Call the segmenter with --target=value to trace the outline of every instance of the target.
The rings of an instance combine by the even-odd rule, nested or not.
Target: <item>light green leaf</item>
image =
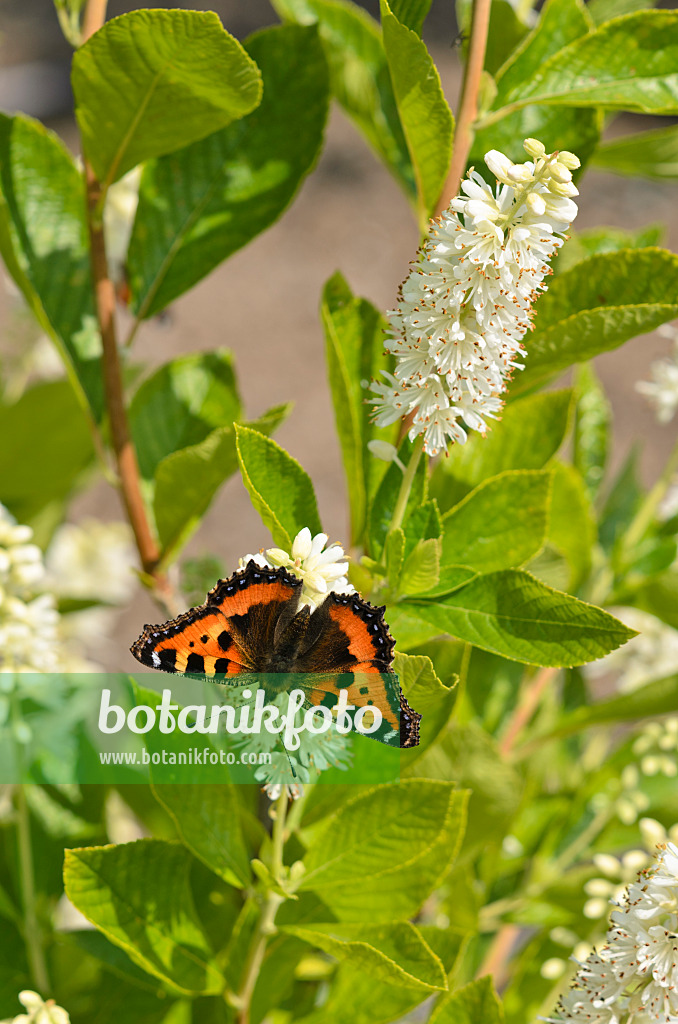
[[[390,587],[395,590],[398,588],[399,579],[403,563],[405,540],[405,536],[402,529],[396,528],[389,533],[386,539],[384,550],[384,555],[387,577]]]
[[[440,578],[441,543],[437,538],[428,538],[419,541],[405,561],[401,572],[400,589],[402,593],[413,595],[429,591],[438,585]]]
[[[552,263],[555,274],[560,274],[570,269],[576,264],[599,253],[614,252],[626,249],[642,249],[661,245],[664,239],[665,231],[663,225],[654,223],[635,231],[607,226],[603,226],[580,232],[571,231],[567,245],[560,249]]]
[[[84,414],[68,381],[53,381],[35,385],[27,390],[15,404],[0,408],[0,435],[7,440],[0,447],[0,500],[20,522],[28,522],[51,502],[64,500],[73,489],[79,476],[93,459],[94,454],[91,436]]]
[[[272,5],[282,18],[304,24],[318,23],[330,70],[331,87],[334,96],[393,174],[411,201],[417,197],[414,175],[396,104],[379,27],[363,9],[349,0],[272,0]]]
[[[678,572],[673,568],[652,577],[634,593],[632,602],[635,606],[656,616],[673,628],[678,630]]]
[[[276,443],[248,427],[235,425],[237,454],[243,481],[249,493],[253,505],[272,534],[275,544],[288,551],[296,534],[305,527],[309,528],[312,535],[322,532],[313,485],[310,479],[298,462]]]
[[[403,761],[403,769],[412,770],[411,774],[425,775],[428,773],[413,768],[414,762],[419,761],[425,752],[436,739],[447,722],[455,700],[454,687],[457,681],[457,676],[447,677],[444,684],[434,670],[432,659],[423,655],[409,655],[396,650],[393,667],[398,676],[401,688],[411,707],[423,716],[420,726],[420,745],[407,753],[407,762]]]
[[[398,433],[397,423],[386,429],[377,429],[370,422],[370,407],[365,401],[367,393],[360,382],[377,375],[378,371],[389,366],[384,357],[383,343],[385,322],[377,310],[366,300],[354,296],[342,275],[338,272],[325,283],[321,311],[326,341],[326,355],[337,430],[341,446],[351,510],[351,534],[353,543],[361,543],[364,531],[368,496],[386,472],[386,464],[372,456],[367,447],[368,440],[375,438],[395,443]]]
[[[300,889],[316,891],[339,920],[383,922],[412,916],[446,873],[454,859],[463,833],[467,794],[446,783],[417,779],[390,786],[380,786],[360,792],[331,815],[324,818],[312,831],[305,860],[306,870]],[[369,887],[346,884],[349,878],[369,878]],[[412,831],[411,821],[417,819],[417,829]]]
[[[453,445],[446,459],[440,461],[434,471],[430,484],[430,492],[443,510],[447,510],[483,481],[506,470],[537,470],[545,466],[561,446],[567,433],[572,396],[572,391],[568,389],[526,397],[507,405],[502,414],[502,418],[484,438],[474,433],[470,436],[465,445]]]
[[[554,471],[548,534],[549,542],[564,555],[570,568],[569,589],[574,591],[587,577],[591,567],[592,548],[596,540],[596,522],[583,479],[575,467],[568,464],[558,463]]]
[[[221,785],[153,785],[153,792],[157,799],[166,809],[174,821],[182,841],[192,853],[229,884],[241,888],[246,888],[251,880],[249,857],[241,831],[240,822],[239,803],[232,784],[226,781]]]
[[[366,971],[375,978],[385,980],[395,985],[419,990],[423,995],[447,989],[447,981],[442,964],[426,943],[417,928],[405,921],[396,921],[388,924],[344,923],[281,926],[282,932],[296,936],[339,960],[345,960]]]
[[[242,409],[235,376],[232,353],[225,349],[218,349],[212,352],[195,353],[175,359],[161,367],[142,383],[132,399],[129,412],[131,429],[138,455],[139,468],[143,479],[152,479],[160,462],[175,451],[201,442],[217,427],[230,426],[240,418]]]
[[[104,403],[100,360],[101,346],[94,312],[82,178],[72,158],[61,141],[37,122],[18,116],[11,118],[0,114],[0,251],[7,268],[42,328],[56,343],[65,361],[70,378],[83,405],[88,402],[95,419],[101,418]]]
[[[225,986],[225,980],[218,969],[195,915],[188,879],[190,855],[181,845],[157,840],[141,840],[121,845],[66,850],[64,873],[66,892],[71,901],[111,942],[125,950],[132,960],[150,974],[163,980],[175,990],[187,994],[220,994]]]
[[[166,565],[175,558],[204,515],[220,487],[238,468],[235,436],[233,427],[222,427],[212,432],[202,442],[173,452],[158,464],[154,480],[154,512],[159,537],[163,546],[162,561]],[[286,417],[291,407],[284,405],[272,409],[259,420],[250,425],[253,433],[259,432],[260,436],[274,431]]]
[[[492,572],[521,565],[535,555],[543,545],[546,535],[550,501],[551,473],[547,471],[512,470],[487,479],[443,517],[442,565],[463,565],[480,572]]]
[[[386,0],[381,0],[382,26],[385,49],[397,106],[413,166],[419,200],[420,219],[424,227],[433,213],[443,187],[450,161],[454,121],[443,92],[438,72],[425,45],[415,32],[400,23],[392,13]]]
[[[631,338],[651,331],[661,324],[678,316],[678,256],[663,249],[649,248],[601,254],[577,264],[570,270],[557,276],[536,305],[535,329],[527,339],[526,369],[512,385],[512,394],[519,393],[577,363],[618,347]]]
[[[200,141],[148,164],[142,178],[139,203],[128,258],[133,310],[142,318],[154,315],[278,219],[313,166],[321,149],[329,96],[328,72],[324,55],[315,27],[277,26],[253,35],[244,46],[262,72],[264,89],[262,102],[252,114]]]
[[[401,604],[404,611],[436,627],[438,631],[513,660],[545,666],[573,666],[601,658],[636,634],[603,610],[548,587],[524,571],[508,570],[479,577],[443,600],[430,603],[409,600]]]
[[[607,459],[612,414],[610,405],[604,390],[591,364],[585,364],[579,367],[576,377],[577,393],[575,422],[573,463],[580,474],[586,486],[590,497],[594,498],[603,480]]]
[[[678,109],[678,11],[642,11],[615,19],[602,25],[597,31],[581,38],[564,47],[537,70],[532,80],[515,86],[512,92],[506,96],[504,106],[485,119],[485,126],[512,110],[534,103],[585,107],[590,106],[658,114],[675,114]]]
[[[678,176],[678,126],[673,125],[668,127],[639,133],[628,134],[601,144],[594,154],[591,164],[601,169],[619,174],[635,177],[643,177],[653,180],[675,180]]]
[[[423,24],[429,12],[432,0],[392,0],[390,6],[393,14],[401,24],[412,30],[421,36]]]
[[[105,188],[135,166],[147,159],[169,153],[204,137],[254,109],[261,99],[261,78],[257,68],[237,40],[225,32],[217,15],[212,12],[156,9],[131,11],[107,22],[73,56],[72,83],[84,152]]]
[[[651,9],[657,5],[651,0],[591,0],[587,5],[587,10],[595,25],[599,26],[615,18],[641,10]]]
[[[437,1003],[427,1024],[488,1024],[502,1024],[504,1016],[501,1004],[494,990],[491,976],[486,976],[448,994]]]

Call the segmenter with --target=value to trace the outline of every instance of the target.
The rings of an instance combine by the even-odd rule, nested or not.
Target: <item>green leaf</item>
[[[641,10],[652,9],[656,4],[650,0],[591,0],[587,5],[587,10],[595,25],[598,26],[612,19]]]
[[[466,494],[483,481],[507,470],[537,470],[546,465],[563,443],[568,428],[572,391],[568,389],[526,397],[507,405],[502,414],[502,418],[485,437],[472,433],[464,445],[453,445],[446,459],[440,461],[434,471],[430,484],[430,492],[444,511],[457,504]]]
[[[674,570],[668,570],[655,576],[642,585],[634,594],[632,603],[637,607],[654,615],[673,628],[678,630],[678,573]]]
[[[538,68],[531,80],[517,85],[504,98],[504,107],[490,115],[494,119],[500,119],[503,110],[515,110],[532,103],[544,103],[584,107],[591,106],[658,114],[676,114],[678,106],[678,11],[643,11],[618,18],[601,26],[598,30],[567,45]],[[488,116],[483,123],[491,123]]]
[[[402,568],[400,586],[402,593],[412,595],[418,594],[429,591],[438,585],[440,578],[440,568],[441,548],[440,541],[436,538],[421,539],[407,558]]]
[[[337,431],[341,446],[351,510],[351,534],[353,543],[360,544],[364,532],[368,496],[374,489],[380,473],[382,478],[387,467],[368,452],[367,443],[372,438],[396,442],[398,430],[397,424],[382,431],[370,424],[370,407],[365,401],[367,394],[361,382],[374,376],[385,366],[383,343],[385,322],[377,310],[365,299],[354,297],[343,276],[337,271],[324,286],[321,311],[326,343],[326,356]]]
[[[425,45],[415,32],[400,23],[392,13],[386,0],[381,0],[382,26],[385,49],[397,106],[413,166],[419,201],[420,220],[424,226],[433,213],[442,191],[450,161],[454,121],[443,92],[438,72]]]
[[[678,256],[663,249],[648,248],[641,250],[626,250],[598,255],[575,265],[572,269],[556,277],[536,305],[535,329],[527,340],[527,368],[513,384],[512,393],[517,394],[555,375],[574,363],[583,362],[603,352],[614,349],[633,337],[650,331],[678,315]]]
[[[222,427],[214,431],[198,444],[183,448],[169,455],[158,464],[154,480],[154,514],[159,537],[163,547],[162,560],[165,565],[174,558],[198,525],[220,487],[238,468],[235,433],[233,427]],[[262,436],[271,432],[284,420],[291,407],[283,405],[272,409],[247,429]]]
[[[27,390],[15,404],[0,408],[0,434],[9,442],[0,446],[0,500],[21,523],[30,521],[51,502],[64,500],[72,491],[79,477],[94,457],[91,435],[84,414],[68,381],[53,381],[35,385]]]
[[[603,120],[599,110],[565,106],[553,106],[533,104],[515,110],[513,104],[502,109],[498,114],[491,110],[480,123],[475,134],[469,161],[480,172],[484,172],[484,155],[490,149],[499,149],[515,162],[524,162],[526,157],[522,141],[529,137],[538,138],[545,145],[547,152],[566,150],[575,152],[585,167],[599,143]]]
[[[398,676],[401,688],[410,705],[423,716],[420,728],[421,733],[419,746],[408,753],[405,767],[409,770],[435,740],[446,725],[455,700],[454,686],[457,680],[456,676],[450,677],[447,685],[442,682],[436,673],[431,659],[424,655],[408,655],[396,650],[393,667]],[[417,775],[427,774],[416,770]]]
[[[590,497],[595,498],[603,479],[607,462],[612,411],[602,385],[593,368],[589,363],[579,367],[576,377],[576,413],[575,418],[573,463],[583,479]]]
[[[261,80],[257,67],[234,38],[224,31],[216,13],[175,10],[136,10],[109,21],[75,52],[71,78],[84,152],[105,188],[139,163],[173,151],[202,138],[250,112],[261,100]]]
[[[313,535],[322,532],[313,485],[310,479],[298,462],[276,443],[248,427],[235,425],[237,454],[243,481],[249,493],[253,505],[272,535],[275,544],[289,551],[295,535],[307,526]]]
[[[251,880],[249,857],[240,827],[239,803],[232,784],[226,781],[221,785],[152,785],[154,795],[169,813],[176,825],[180,838],[192,853],[229,884],[241,888],[246,888]]]
[[[71,901],[111,942],[125,950],[133,962],[179,991],[187,994],[222,993],[226,982],[217,968],[193,909],[188,877],[191,855],[180,845],[157,840],[141,840],[127,844],[66,850],[64,873],[66,892]]]
[[[253,35],[244,46],[263,73],[264,97],[254,113],[202,140],[147,165],[141,181],[139,203],[128,255],[132,306],[139,317],[151,317],[279,219],[314,164],[322,146],[329,96],[328,72],[323,50],[314,27],[277,26]]]
[[[201,442],[217,427],[230,426],[240,418],[242,409],[235,376],[231,351],[224,349],[218,349],[212,352],[196,353],[180,357],[162,366],[143,382],[135,394],[130,405],[130,424],[138,456],[140,473],[144,479],[152,479],[160,462],[175,451]]]
[[[405,920],[387,924],[343,923],[281,926],[281,931],[298,937],[339,960],[345,960],[368,972],[374,978],[386,980],[395,985],[419,990],[423,995],[447,989],[447,981],[442,963],[429,948],[418,929]]]
[[[552,262],[554,273],[559,274],[571,269],[574,265],[599,253],[614,252],[625,249],[640,249],[661,245],[665,233],[663,224],[652,224],[635,231],[606,226],[591,229],[581,232],[571,231],[567,246],[562,247]]]
[[[547,471],[512,470],[490,478],[481,484],[443,517],[442,565],[465,565],[479,572],[492,572],[521,565],[537,554],[543,545],[546,535],[550,501],[551,473]]]
[[[0,251],[8,271],[23,294],[27,303],[41,326],[57,345],[65,361],[71,380],[83,404],[88,402],[96,419],[100,418],[104,406],[100,360],[101,346],[94,312],[82,178],[72,158],[61,141],[37,122],[18,116],[11,118],[0,114]]]
[[[309,24],[317,23],[328,61],[333,95],[383,161],[412,202],[416,197],[414,174],[397,108],[379,27],[362,8],[348,0],[272,0],[272,4],[282,19]]]
[[[397,590],[403,563],[405,540],[405,536],[403,530],[399,528],[395,528],[387,536],[384,548],[384,558],[386,569],[386,573],[389,585],[393,590]]]
[[[489,1024],[502,1024],[504,1016],[501,1004],[494,990],[491,976],[486,976],[448,994],[437,1003],[428,1024]]]
[[[432,0],[392,0],[391,5],[391,11],[400,23],[415,32],[420,36],[422,32],[423,24],[429,12]]]
[[[509,570],[479,577],[443,600],[433,603],[403,601],[403,610],[436,627],[438,631],[513,660],[545,666],[573,666],[595,660],[615,649],[636,634],[603,610],[548,587],[525,571]]]
[[[376,787],[359,793],[313,829],[305,859],[306,871],[299,888],[317,892],[324,902],[340,920],[383,922],[412,916],[445,874],[454,859],[463,833],[467,793],[457,791],[448,783],[417,779],[404,781],[397,785]],[[347,878],[370,878],[369,887],[347,884]],[[418,823],[415,831],[410,827],[413,819]]]
[[[674,126],[638,133],[628,134],[604,143],[596,151],[591,162],[598,168],[618,174],[635,177],[643,177],[653,180],[675,180],[678,176],[678,126]]]
[[[575,467],[567,464],[558,463],[554,469],[548,537],[551,544],[566,557],[570,570],[569,589],[576,590],[587,577],[591,568],[592,549],[597,535],[595,518],[583,479]]]

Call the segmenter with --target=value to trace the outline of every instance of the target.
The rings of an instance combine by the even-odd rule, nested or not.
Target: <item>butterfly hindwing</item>
[[[304,676],[299,676],[295,682],[305,693],[308,705],[335,707],[342,691],[346,691],[346,704],[355,708],[375,708],[382,714],[382,724],[373,737],[392,746],[408,747],[417,745],[419,741],[419,722],[422,717],[410,708],[400,688],[397,676],[387,671],[377,672],[373,670],[364,671],[356,667],[356,673],[332,675],[312,674],[305,683]],[[369,726],[369,718],[365,721]]]

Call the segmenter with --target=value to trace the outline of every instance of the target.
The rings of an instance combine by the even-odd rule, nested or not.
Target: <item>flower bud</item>
[[[542,158],[546,152],[545,146],[538,140],[532,138],[528,138],[524,140],[523,146],[527,153],[536,160]]]
[[[281,567],[279,566],[285,567],[289,564],[290,560],[289,554],[281,549],[272,548],[266,550],[266,556],[269,562],[276,566]]]
[[[487,166],[497,179],[504,181],[508,179],[510,172],[514,166],[511,160],[504,154],[496,150],[490,150],[485,155],[484,159]]]
[[[396,447],[390,443],[376,439],[368,442],[367,446],[372,455],[381,460],[387,462],[395,461],[398,457]]]
[[[545,213],[546,207],[545,201],[541,195],[532,191],[526,198],[526,202],[530,210],[537,216],[541,216]]]
[[[559,160],[550,165],[549,171],[550,169],[551,178],[558,182],[564,183],[572,181],[572,175],[570,170],[563,164]]]
[[[578,189],[570,182],[559,182],[552,179],[549,183],[549,187],[552,192],[560,196],[566,197],[568,198],[579,194]]]
[[[529,183],[533,180],[534,176],[528,165],[524,164],[515,164],[510,170],[508,174],[509,181],[524,185]]]
[[[567,168],[571,170],[574,170],[580,167],[581,163],[578,157],[574,154],[568,151],[560,151],[558,157],[558,162],[562,164]]]

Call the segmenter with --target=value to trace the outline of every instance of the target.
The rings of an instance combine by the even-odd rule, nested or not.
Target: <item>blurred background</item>
[[[336,106],[330,118],[325,149],[314,173],[306,181],[294,204],[276,225],[230,259],[172,306],[166,316],[143,325],[135,344],[135,357],[149,369],[182,353],[225,346],[233,350],[248,419],[253,418],[272,405],[293,399],[295,408],[275,438],[302,463],[314,481],[322,519],[331,540],[343,540],[347,526],[344,481],[325,370],[323,336],[318,317],[319,296],[325,280],[339,268],[355,290],[383,309],[390,308],[419,241],[415,220],[399,188]],[[22,111],[40,119],[77,149],[69,83],[70,49],[61,34],[51,0],[0,0],[0,110]],[[671,341],[655,334],[641,337],[596,361],[616,415],[614,463],[619,464],[634,443],[642,443],[642,475],[648,484],[657,475],[675,438],[675,422],[661,427],[634,384],[649,375],[651,362],[669,354]],[[582,182],[577,230],[604,224],[632,230],[660,222],[665,227],[664,245],[678,249],[678,186],[617,177],[590,170]],[[230,573],[241,555],[271,544],[238,477],[225,485],[186,552],[193,556],[214,553]],[[435,0],[423,33],[440,71],[449,102],[455,111],[461,79],[456,27],[451,0]],[[278,19],[266,0],[220,0],[214,3],[153,4],[215,10],[228,30],[239,38]],[[143,623],[160,617],[149,598],[140,591],[119,620],[104,660],[108,669],[126,669],[135,664],[126,651]],[[116,493],[102,482],[77,499],[71,508],[71,520],[94,516],[107,521],[123,518]],[[0,287],[0,353],[22,342],[15,330],[17,299],[8,287]],[[611,134],[668,124],[667,120],[627,115],[614,121]],[[109,17],[141,5],[110,0]],[[360,4],[377,16],[378,0]]]

